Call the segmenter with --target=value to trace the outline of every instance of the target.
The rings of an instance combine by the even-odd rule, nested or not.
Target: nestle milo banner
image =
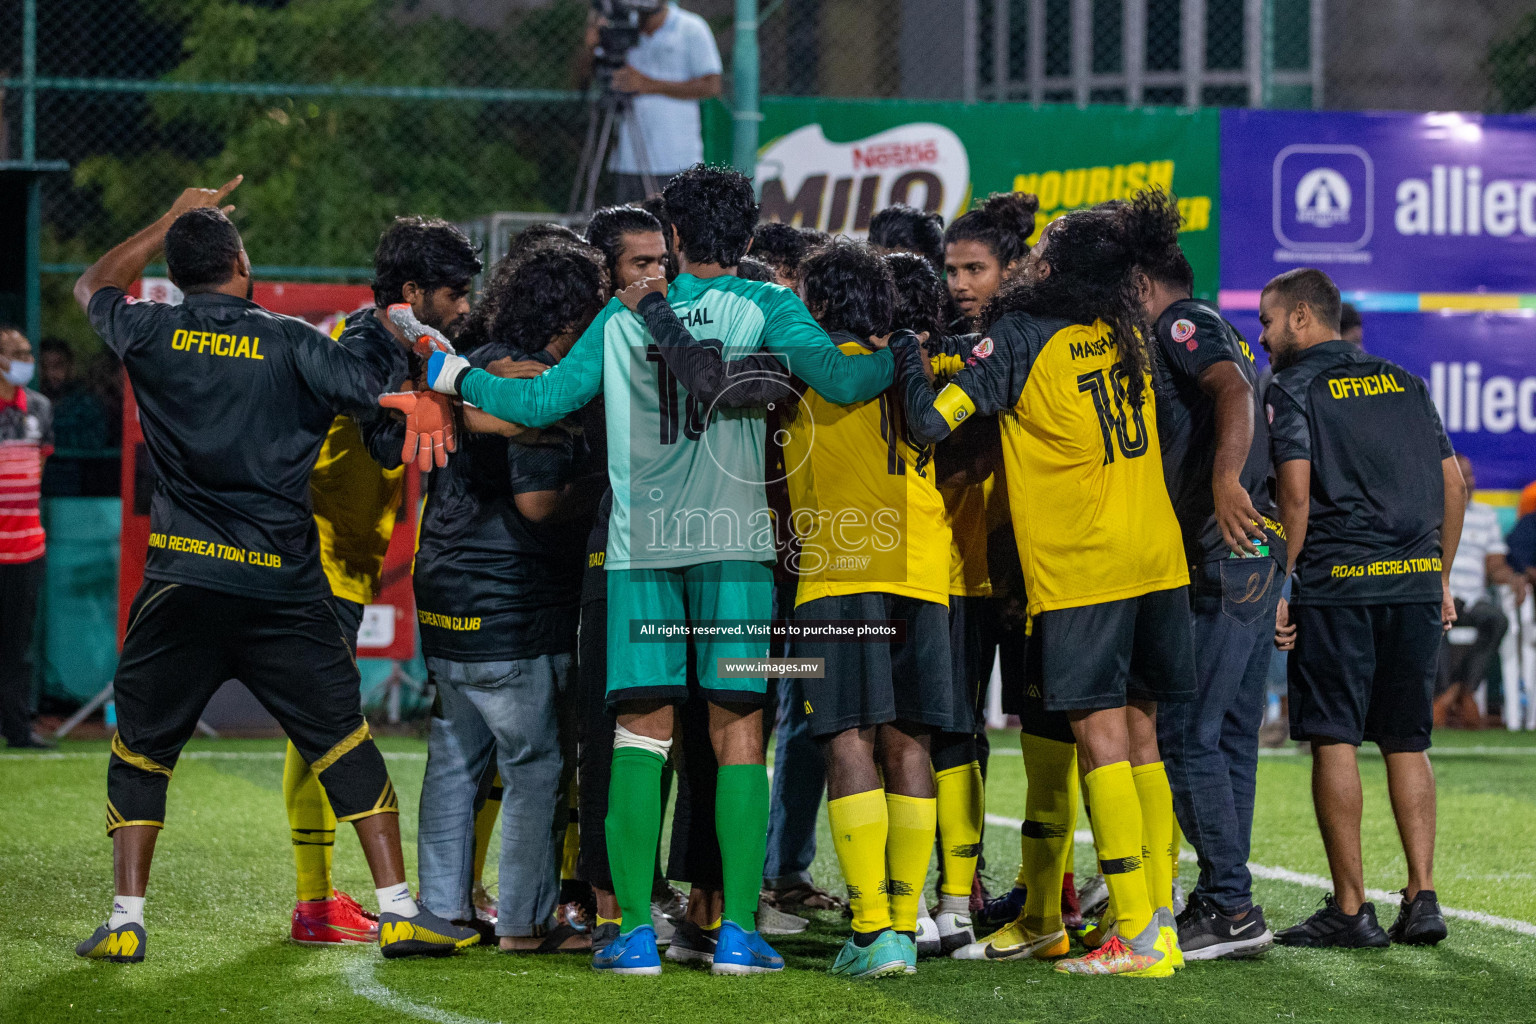
[[[757,175],[764,217],[856,236],[866,233],[871,216],[889,205],[905,203],[942,214],[947,223],[989,192],[1011,190],[1035,193],[1047,218],[1113,198],[1127,198],[1145,188],[1160,187],[1178,196],[1185,219],[1184,247],[1194,267],[1199,294],[1214,298],[1217,292],[1219,115],[1214,111],[980,104],[790,99],[765,99]],[[706,147],[712,160],[730,160],[730,120],[722,105],[706,107]]]

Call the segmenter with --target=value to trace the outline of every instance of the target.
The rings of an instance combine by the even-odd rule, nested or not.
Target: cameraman
[[[720,95],[722,64],[713,34],[702,17],[660,0],[598,0],[597,6],[617,11],[630,10],[639,12],[639,40],[625,54],[626,63],[613,73],[613,90],[634,97],[630,113],[618,125],[618,140],[607,166],[614,179],[614,201],[620,203],[639,202],[660,189],[679,171],[703,161],[703,149],[699,101]],[[601,29],[611,22],[595,12],[590,16],[579,69],[581,78],[589,79]],[[643,179],[649,173],[654,187],[648,190]],[[637,128],[641,146],[636,146]]]

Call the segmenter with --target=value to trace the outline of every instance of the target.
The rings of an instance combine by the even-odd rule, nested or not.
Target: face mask
[[[9,370],[4,374],[7,382],[18,387],[24,387],[30,383],[33,378],[35,363],[30,361],[24,362],[12,360]]]

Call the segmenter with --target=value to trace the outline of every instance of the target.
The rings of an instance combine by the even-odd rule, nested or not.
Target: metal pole
[[[737,170],[749,177],[755,177],[760,128],[762,117],[759,100],[760,56],[758,37],[758,0],[736,0],[735,30],[733,52],[733,163]]]
[[[41,179],[36,173],[30,173],[27,182],[25,237],[24,250],[24,293],[25,327],[28,338],[36,345],[41,335],[40,241],[41,229]],[[22,38],[22,162],[32,164],[36,159],[36,51],[37,17],[36,0],[24,0]]]
[[[962,42],[961,97],[963,102],[974,103],[978,97],[979,59],[979,16],[977,0],[962,0]]]

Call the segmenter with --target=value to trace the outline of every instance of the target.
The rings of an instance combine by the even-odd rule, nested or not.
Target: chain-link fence
[[[381,226],[400,212],[419,212],[463,221],[499,210],[564,210],[586,131],[587,107],[580,56],[590,6],[587,0],[288,0],[51,0],[36,4],[36,129],[32,148],[24,140],[22,3],[0,5],[0,76],[6,77],[0,157],[67,161],[69,171],[44,178],[42,251],[46,331],[69,334],[85,332],[67,297],[68,275],[159,214],[183,186],[247,176],[234,200],[247,246],[268,277],[365,279]],[[722,43],[730,42],[731,0],[690,0],[689,8],[707,17]]]
[[[45,179],[41,250],[49,331],[90,335],[68,300],[68,279],[82,264],[154,217],[184,184],[248,176],[236,197],[241,225],[257,263],[286,277],[363,278],[381,225],[402,210],[468,220],[500,210],[565,210],[586,127],[586,107],[577,70],[589,0],[47,0],[36,5],[36,159],[66,161],[69,170]],[[1525,109],[1536,105],[1536,20],[1526,0],[1489,0],[1473,5],[1403,0],[761,0],[761,78],[763,94],[1152,105]],[[0,4],[0,77],[5,77],[0,159],[18,159],[24,148],[22,2]],[[706,18],[730,69],[734,0],[686,0],[685,6]]]

